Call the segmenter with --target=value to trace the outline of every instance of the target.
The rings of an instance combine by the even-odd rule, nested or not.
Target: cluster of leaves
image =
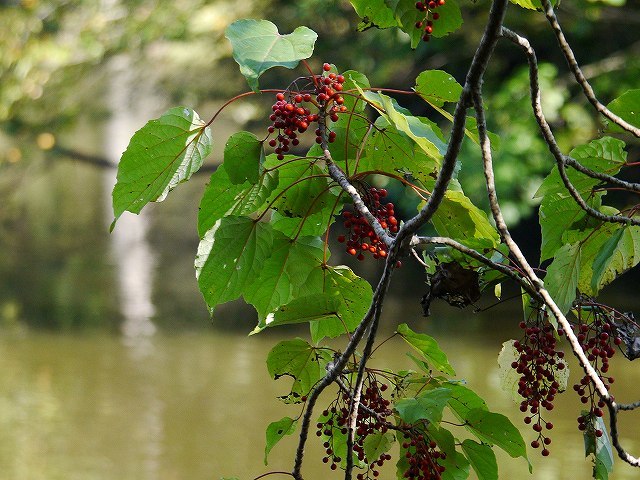
[[[318,119],[320,144],[295,146],[290,152],[266,155],[264,141],[248,131],[231,135],[224,148],[224,161],[212,176],[200,203],[198,219],[199,245],[195,263],[199,287],[211,311],[221,304],[241,297],[258,311],[258,324],[252,333],[285,324],[309,323],[311,343],[301,339],[280,342],[269,354],[267,365],[272,378],[292,377],[291,389],[281,399],[287,403],[303,405],[299,418],[286,417],[268,426],[265,456],[281,438],[294,432],[307,407],[307,399],[331,369],[338,352],[321,344],[324,339],[351,333],[360,325],[374,299],[371,285],[346,266],[329,264],[328,236],[343,204],[352,200],[353,186],[373,175],[386,176],[414,193],[419,210],[432,192],[448,146],[442,131],[432,119],[415,116],[385,92],[371,88],[365,74],[346,70],[340,83],[344,109],[338,117],[316,104]],[[398,478],[414,475],[416,458],[431,454],[438,467],[430,472],[443,478],[464,479],[472,467],[481,479],[498,478],[493,446],[499,447],[513,457],[527,457],[521,433],[502,415],[489,411],[484,401],[459,381],[448,377],[456,374],[433,338],[413,331],[403,324],[396,330],[421,356],[411,356],[419,371],[388,372],[386,378],[395,385],[388,403],[394,414],[377,421],[386,427],[355,442],[368,462],[358,459],[354,466],[371,468],[372,461],[384,458],[396,439],[399,445]],[[537,193],[543,198],[539,215],[543,236],[542,261],[554,257],[546,276],[547,287],[564,313],[570,310],[578,292],[596,295],[602,287],[639,262],[636,245],[637,228],[592,220],[571,198],[556,169],[549,174]],[[115,219],[126,211],[137,213],[150,201],[162,201],[173,187],[189,179],[211,151],[213,120],[205,122],[190,108],[176,107],[136,132],[119,165],[118,180],[113,192]],[[269,21],[245,20],[233,23],[227,30],[235,58],[253,91],[235,99],[259,92],[259,76],[272,67],[293,68],[312,55],[317,34],[303,26],[284,36]],[[509,264],[499,234],[486,215],[464,193],[459,182],[453,180],[430,224],[440,236],[449,238],[503,266]],[[428,276],[445,291],[431,293],[461,307],[477,300],[477,290],[499,283],[504,275],[454,249],[436,249],[425,255]],[[447,120],[453,119],[446,105],[458,101],[463,88],[446,71],[428,70],[418,76],[413,91],[395,93],[416,95]],[[615,176],[626,163],[623,141],[605,136],[572,151],[570,156],[592,171]],[[397,27],[414,34],[416,10],[412,2],[352,2],[360,15],[367,18],[360,27]],[[600,181],[572,170],[568,176],[588,205],[608,215],[619,212],[602,205],[603,189]],[[332,465],[348,468],[348,429],[330,429]],[[444,35],[460,26],[457,1],[449,0],[439,10],[442,16],[436,33]],[[358,357],[338,376],[343,398],[351,398],[360,366]],[[459,299],[455,290],[440,277],[452,272],[464,272],[464,277],[475,279]],[[460,421],[473,440],[453,433],[442,422],[445,407]],[[631,98],[612,108],[633,122],[638,93],[631,93]],[[465,133],[472,143],[480,143],[475,118],[467,119]],[[558,369],[549,370],[546,383],[559,390]],[[337,180],[330,167],[339,168],[352,191]],[[538,325],[536,332],[552,335],[551,329]],[[334,419],[324,414],[317,423],[325,425]],[[327,115],[333,121],[328,142]],[[416,437],[429,448],[415,448]],[[289,87],[277,93],[298,95]],[[434,376],[435,369],[447,376]]]

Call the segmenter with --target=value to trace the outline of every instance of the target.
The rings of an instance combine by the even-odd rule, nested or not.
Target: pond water
[[[287,392],[288,380],[270,380],[264,361],[269,350],[282,337],[204,331],[187,334],[158,334],[152,337],[133,340],[105,333],[77,334],[5,333],[0,337],[0,473],[2,480],[79,479],[123,480],[216,479],[227,476],[249,479],[269,471],[290,471],[295,438],[287,438],[271,452],[269,467],[263,465],[264,429],[271,421],[298,414],[298,407],[281,404],[275,397]],[[491,409],[508,415],[530,442],[533,432],[525,429],[516,406],[499,388],[496,358],[502,340],[510,337],[509,328],[490,329],[471,321],[466,332],[438,323],[420,325],[434,335],[451,358],[460,378],[465,378],[486,399]],[[501,479],[578,479],[590,477],[590,463],[584,460],[582,440],[575,424],[580,405],[573,391],[559,397],[549,418],[555,423],[551,456],[543,462],[538,453],[530,452],[535,473],[529,476],[525,460],[499,455]],[[616,395],[622,402],[637,398],[640,370],[622,358],[614,358],[612,371],[617,372]],[[394,339],[377,351],[373,362],[384,362],[396,367],[410,367],[403,343]],[[330,473],[320,461],[322,454],[315,436],[311,436],[304,473],[309,480],[326,479]],[[640,448],[638,415],[628,414],[622,421],[623,441],[632,451]],[[618,461],[612,479],[638,479],[638,472]],[[393,469],[383,469],[382,478],[394,478]],[[291,478],[277,474],[269,478]],[[328,404],[331,393],[323,398]]]

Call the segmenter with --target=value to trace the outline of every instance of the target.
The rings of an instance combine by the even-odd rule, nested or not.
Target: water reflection
[[[124,320],[121,329],[125,339],[134,345],[140,344],[140,339],[152,335],[157,331],[151,319],[155,313],[155,308],[152,302],[152,279],[155,268],[155,257],[147,237],[150,222],[148,210],[144,210],[137,218],[125,213],[120,219],[111,236],[111,253],[117,268],[117,278],[121,309]],[[131,57],[126,53],[113,58],[106,67],[109,73],[109,89],[106,96],[112,112],[105,128],[105,154],[115,167],[127,146],[129,138],[152,116],[159,103],[152,95],[148,81],[142,84],[137,77],[140,73],[133,67]],[[104,194],[107,225],[112,222],[111,193],[116,181],[116,169],[106,169],[104,175]]]
[[[100,334],[80,336],[35,334],[0,338],[0,459],[1,478],[8,480],[39,479],[116,479],[120,480],[209,479],[236,475],[244,480],[269,470],[289,470],[295,438],[287,438],[272,451],[268,468],[262,464],[265,425],[286,415],[295,416],[298,409],[280,404],[275,397],[286,391],[288,380],[270,381],[263,361],[276,338],[203,333],[177,336],[156,335],[148,340],[154,345],[147,356],[136,355],[116,337]],[[525,462],[499,455],[501,478],[566,479],[589,478],[590,465],[583,460],[582,441],[574,424],[580,404],[568,393],[560,397],[551,418],[555,424],[552,457],[543,462],[533,453],[534,476],[527,475]],[[495,360],[500,342],[498,337],[435,333],[443,347],[449,353],[460,376],[473,380],[472,386],[485,396],[492,409],[508,414],[517,425],[521,425],[521,417],[509,398],[495,387],[497,375]],[[624,401],[634,397],[640,374],[619,358],[612,368],[622,380],[617,386],[617,397]],[[393,340],[376,353],[375,362],[408,367],[404,345]],[[326,479],[329,473],[321,461],[320,447],[313,436],[307,457],[306,478],[311,480]],[[627,416],[623,424],[624,442],[631,448],[640,448],[636,435],[640,424],[635,416]],[[617,462],[613,480],[638,478],[636,471]],[[393,478],[392,469],[386,469],[381,478]]]

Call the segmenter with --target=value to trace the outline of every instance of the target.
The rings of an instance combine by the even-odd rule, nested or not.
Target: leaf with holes
[[[440,107],[447,102],[457,102],[462,92],[462,86],[449,73],[439,70],[425,70],[417,77],[415,91],[428,102]]]
[[[272,449],[283,437],[294,433],[297,425],[297,421],[289,417],[285,417],[280,420],[272,423],[266,428],[266,443],[264,457],[264,464],[268,465],[268,455]]]
[[[288,376],[294,379],[290,393],[280,398],[286,403],[300,403],[302,396],[307,395],[317,382],[323,378],[326,372],[326,366],[332,359],[331,354],[325,349],[313,347],[303,340],[299,338],[293,340],[283,341],[277,344],[270,352],[267,359],[267,369],[274,380],[284,376]]]

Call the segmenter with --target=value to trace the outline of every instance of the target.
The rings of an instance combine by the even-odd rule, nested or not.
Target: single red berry
[[[331,65],[327,63],[324,63],[323,66],[323,70],[328,72],[329,71],[331,70]]]

